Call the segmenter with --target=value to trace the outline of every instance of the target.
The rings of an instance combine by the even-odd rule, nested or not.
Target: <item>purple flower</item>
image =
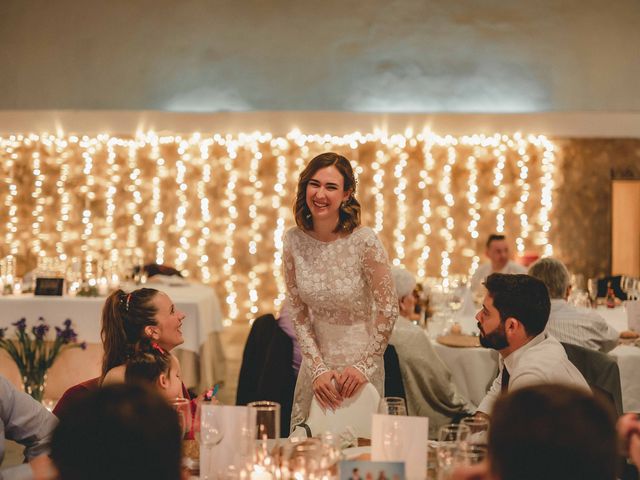
[[[87,346],[87,342],[84,342],[84,341],[79,345],[82,350],[86,350]]]
[[[64,323],[65,329],[58,328],[60,327],[55,327],[56,333],[56,337],[61,339],[64,344],[75,342],[77,339],[77,335],[75,331],[71,327],[71,320],[67,319]]]
[[[49,330],[49,326],[43,323],[32,328],[32,331],[34,335],[37,340],[42,340],[45,336],[46,334]]]
[[[19,332],[24,332],[26,329],[26,318],[24,317],[18,321],[14,323],[11,324],[16,327]]]

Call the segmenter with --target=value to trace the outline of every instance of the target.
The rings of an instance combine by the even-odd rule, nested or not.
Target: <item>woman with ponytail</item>
[[[356,183],[351,163],[343,156],[329,152],[316,156],[306,167],[299,177],[294,213],[297,226],[287,231],[284,237],[284,270],[291,315],[303,356],[295,391],[291,423],[292,429],[306,420],[313,396],[323,408],[338,409],[343,400],[353,397],[366,383],[370,383],[383,395],[384,372],[383,355],[398,314],[398,303],[386,253],[372,228],[360,226],[360,205],[355,197]]]
[[[172,301],[165,293],[149,288],[142,288],[129,293],[119,290],[112,293],[107,299],[103,308],[101,334],[104,352],[101,379],[102,384],[123,382],[125,377],[125,364],[129,357],[134,353],[136,345],[142,340],[146,339],[157,344],[164,350],[169,352],[184,342],[181,329],[185,315],[176,309]]]

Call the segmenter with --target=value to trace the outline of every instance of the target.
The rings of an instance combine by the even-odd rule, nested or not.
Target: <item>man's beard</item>
[[[481,345],[486,348],[490,348],[496,350],[501,350],[508,347],[509,345],[506,335],[504,324],[501,322],[498,327],[491,332],[487,334],[484,332],[479,322],[478,323],[478,327],[480,331],[480,335],[479,340]]]

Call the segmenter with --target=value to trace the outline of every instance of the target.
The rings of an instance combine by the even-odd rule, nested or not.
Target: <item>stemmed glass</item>
[[[592,307],[594,308],[597,306],[598,286],[597,279],[591,278],[589,278],[587,284],[587,288],[589,293],[589,297],[591,302]]]
[[[398,397],[384,397],[380,402],[379,409],[379,413],[389,415],[407,415],[406,404],[404,398]]]
[[[207,449],[208,453],[209,464],[207,469],[200,469],[204,479],[207,480],[214,478],[213,457],[212,452],[214,447],[220,443],[224,437],[223,419],[221,408],[208,402],[200,402],[197,407],[194,434],[199,443]]]
[[[627,294],[627,300],[637,300],[638,292],[638,280],[632,277],[626,276],[622,276],[620,284],[622,291]]]

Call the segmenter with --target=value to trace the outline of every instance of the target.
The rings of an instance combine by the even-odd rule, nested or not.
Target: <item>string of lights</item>
[[[281,249],[285,230],[294,225],[292,207],[299,173],[311,158],[330,149],[353,159],[363,223],[375,228],[395,264],[403,264],[420,278],[472,274],[477,267],[487,234],[497,231],[512,237],[520,254],[532,250],[548,255],[554,252],[548,238],[552,227],[553,192],[556,146],[542,135],[441,136],[429,131],[389,135],[381,131],[340,136],[307,134],[294,130],[282,137],[270,133],[162,135],[151,132],[130,137],[103,134],[94,136],[36,134],[0,136],[0,157],[3,176],[0,192],[5,207],[0,215],[1,256],[13,255],[21,272],[34,268],[37,257],[55,257],[64,263],[82,257],[83,273],[106,261],[127,266],[153,261],[173,265],[193,280],[213,284],[226,305],[226,325],[237,319],[249,319],[280,306],[284,296]]]

